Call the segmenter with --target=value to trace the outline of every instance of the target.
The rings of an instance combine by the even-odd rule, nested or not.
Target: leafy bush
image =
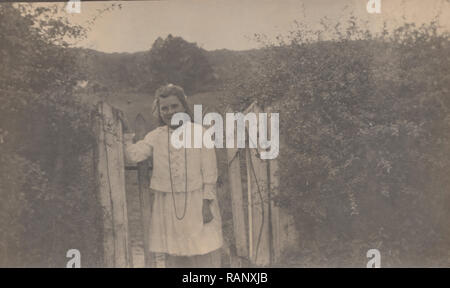
[[[40,16],[56,12],[53,7],[30,10],[24,5],[0,4],[0,51],[2,63],[0,67],[0,200],[2,198],[0,220],[0,266],[49,266],[64,267],[67,260],[66,251],[73,248],[81,250],[83,266],[93,266],[101,264],[101,222],[101,210],[97,200],[91,153],[96,141],[91,131],[91,111],[73,96],[72,91],[77,79],[76,59],[63,40],[67,37],[78,37],[83,33],[80,27],[68,25],[65,21],[54,17],[46,18]]]
[[[406,24],[392,32],[385,31],[380,35],[373,35],[368,31],[359,29],[353,17],[345,31],[336,27],[326,27],[320,31],[310,31],[301,26],[288,37],[275,43],[266,43],[264,62],[250,76],[236,79],[232,85],[231,93],[240,97],[235,109],[243,109],[256,99],[263,106],[273,106],[280,114],[280,130],[282,141],[280,152],[281,175],[280,194],[276,202],[292,211],[300,235],[298,251],[287,251],[291,257],[285,263],[300,266],[365,266],[367,249],[378,248],[381,252],[382,266],[448,266],[450,262],[448,221],[449,217],[450,129],[449,97],[450,69],[450,50],[448,34],[438,32],[437,23],[417,27],[413,24]],[[327,33],[333,33],[335,41],[315,41]]]

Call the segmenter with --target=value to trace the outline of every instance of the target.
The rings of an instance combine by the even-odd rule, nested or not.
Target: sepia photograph
[[[97,1],[70,0],[64,1],[0,1],[0,268],[389,268],[450,267],[450,0],[226,0]],[[266,273],[251,275],[227,275],[225,282],[268,282]],[[182,283],[219,283],[217,275],[185,274]]]

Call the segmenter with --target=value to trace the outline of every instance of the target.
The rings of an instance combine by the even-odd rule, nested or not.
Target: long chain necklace
[[[168,150],[168,157],[169,171],[171,188],[171,192],[173,203],[176,218],[181,221],[185,216],[187,208],[187,159],[187,155],[186,146],[185,144],[184,151],[184,156],[185,176],[185,187],[184,208],[182,216],[180,218],[178,215],[176,207],[176,203],[174,194],[171,168],[170,151],[170,129],[169,124],[167,129],[168,133],[168,146],[167,144]]]

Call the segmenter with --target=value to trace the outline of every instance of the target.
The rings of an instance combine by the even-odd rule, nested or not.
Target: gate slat
[[[125,189],[124,153],[122,124],[119,117],[120,112],[104,102],[99,102],[97,107],[100,116],[97,118],[96,129],[98,137],[98,153],[97,166],[99,181],[99,198],[103,209],[104,237],[103,241],[104,249],[104,263],[106,267],[131,267],[132,259],[130,248],[128,229],[128,222]]]
[[[150,184],[150,177],[151,169],[149,169],[150,160],[147,160],[137,163],[138,180],[139,190],[140,205],[141,215],[141,219],[143,230],[144,255],[145,263],[145,267],[153,267],[151,255],[149,251],[149,239],[150,231],[151,215],[152,203],[153,203],[149,188]],[[135,127],[135,133],[136,141],[142,140],[148,132],[148,128],[144,117],[139,113],[136,118]]]

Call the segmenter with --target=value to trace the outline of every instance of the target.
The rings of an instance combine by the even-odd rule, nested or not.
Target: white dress
[[[222,226],[220,212],[216,197],[217,167],[215,150],[206,148],[176,148],[169,144],[168,126],[162,126],[148,133],[144,139],[126,147],[126,154],[129,160],[136,162],[143,161],[152,155],[153,161],[153,166],[150,189],[154,194],[154,198],[149,239],[149,251],[157,253],[166,253],[178,256],[185,256],[202,255],[213,251],[223,246]],[[203,199],[211,199],[211,210],[214,217],[211,222],[204,225],[202,211]],[[169,155],[168,146],[170,150],[170,163],[172,178],[172,187],[169,170]],[[185,169],[185,151],[187,159],[187,183]],[[192,124],[191,128],[198,124],[188,122],[183,125]],[[173,133],[174,129],[169,129],[169,133]],[[185,191],[185,184],[187,184],[187,193]],[[176,219],[184,216],[182,220]]]

